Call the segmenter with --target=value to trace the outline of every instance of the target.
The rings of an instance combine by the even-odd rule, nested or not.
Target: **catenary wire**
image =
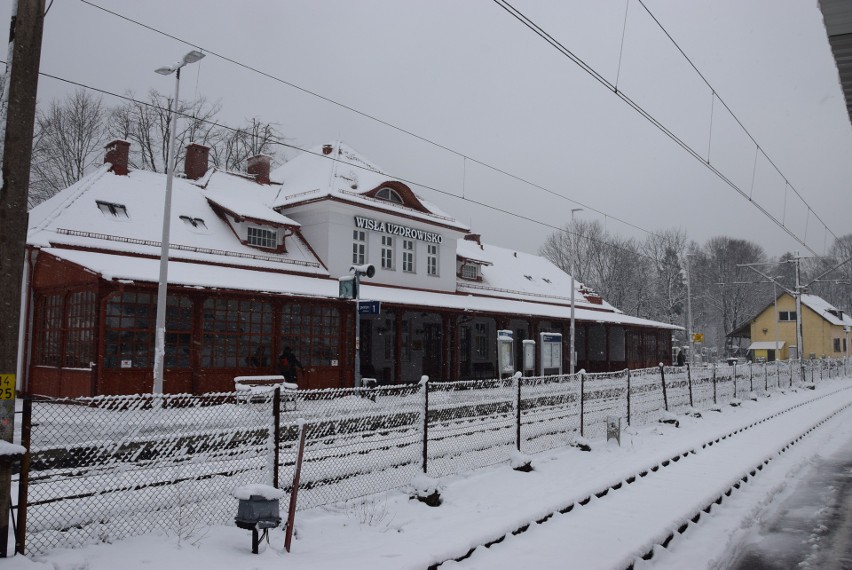
[[[626,226],[653,236],[654,232],[610,214],[584,203],[566,196],[528,179],[449,147],[443,144],[370,114],[286,80],[215,51],[203,47],[199,45],[94,3],[88,0],[80,0],[80,2],[155,33],[182,43],[186,45],[203,51],[222,60],[262,76],[370,120],[466,160],[561,199],[582,207],[588,210],[613,219]]]
[[[653,232],[627,221],[611,215],[519,176],[458,151],[399,126],[315,92],[234,59],[148,25],[87,0],[80,0],[82,3],[171,39],[202,50],[223,60],[327,102],[463,158],[559,198],[615,220],[624,225],[652,235],[658,235]],[[504,0],[493,0],[531,29],[623,100],[630,106],[700,162],[720,179],[752,204],[766,217],[787,233],[792,238],[813,254],[818,255],[807,243],[761,205],[754,201],[730,179],[696,152],[686,143],[631,99],[584,61],[569,50]],[[791,184],[791,188],[798,195],[809,211],[814,211]],[[770,159],[771,164],[783,178],[782,173]],[[820,218],[825,229],[837,237]]]
[[[701,163],[727,185],[739,194],[791,237],[813,254],[817,255],[815,251],[801,238],[758,203],[753,201],[739,186],[703,157],[687,143],[668,128],[641,106],[603,77],[588,64],[572,52],[523,13],[515,8],[507,0],[492,0],[496,4],[578,66],[635,110],[635,111]],[[813,211],[811,206],[794,190],[806,206],[809,212]],[[823,222],[826,229],[836,236]],[[714,89],[713,96],[718,98]],[[776,168],[783,178],[782,173]],[[785,182],[789,183],[785,176]]]

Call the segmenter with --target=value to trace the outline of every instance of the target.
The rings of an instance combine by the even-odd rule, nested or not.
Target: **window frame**
[[[403,239],[402,270],[406,273],[416,273],[416,245],[414,240],[410,239]]]
[[[254,365],[252,359],[264,354],[268,356],[266,367],[271,365],[274,334],[275,310],[272,302],[259,299],[227,297],[207,297],[202,306],[201,348],[200,361],[201,367],[207,369],[227,369],[242,368]]]
[[[246,243],[251,246],[266,249],[277,249],[278,245],[278,233],[277,229],[273,229],[257,226],[247,226]]]
[[[406,205],[400,193],[392,188],[386,186],[381,188],[375,193],[375,197],[382,200],[392,203],[400,205]]]
[[[393,236],[385,235],[381,235],[381,265],[382,269],[391,270],[391,271],[395,270],[395,244]]]
[[[355,228],[353,231],[353,238],[352,261],[353,265],[363,265],[367,263],[367,232],[364,230]]]
[[[440,250],[438,244],[432,244],[430,243],[426,245],[426,257],[427,275],[435,277],[439,277],[439,256]]]
[[[123,218],[125,219],[129,219],[129,214],[125,205],[101,200],[96,200],[96,204],[98,208],[105,216],[109,215],[117,219]]]

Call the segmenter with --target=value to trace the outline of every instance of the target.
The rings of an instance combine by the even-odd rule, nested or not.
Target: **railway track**
[[[735,489],[754,483],[763,469],[797,443],[841,413],[852,408],[852,388],[844,388],[796,404],[726,432],[638,470],[632,475],[608,482],[540,517],[468,550],[459,556],[441,562],[429,568],[437,568],[450,561],[457,562],[453,567],[488,568],[504,568],[504,560],[517,561],[520,554],[531,567],[546,567],[553,564],[554,544],[560,553],[564,552],[564,567],[631,568],[640,560],[652,560],[655,550],[666,547],[681,534],[729,500]],[[607,543],[605,551],[599,546]]]

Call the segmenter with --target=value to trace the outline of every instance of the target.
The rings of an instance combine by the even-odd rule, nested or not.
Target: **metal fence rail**
[[[20,487],[19,510],[26,521],[26,552],[39,553],[55,547],[74,547],[94,541],[111,541],[160,529],[180,536],[210,524],[231,524],[236,507],[233,488],[250,483],[269,483],[289,491],[293,476],[300,422],[305,421],[307,435],[298,507],[304,509],[353,499],[404,486],[418,473],[441,477],[507,461],[514,450],[535,453],[575,443],[578,437],[603,438],[608,415],[622,418],[622,426],[657,423],[667,411],[680,414],[692,408],[705,409],[851,373],[851,363],[828,359],[726,366],[662,367],[606,373],[448,382],[428,382],[390,387],[284,392],[272,389],[201,395],[125,396],[66,399],[26,398],[21,443],[30,450],[16,482]]]

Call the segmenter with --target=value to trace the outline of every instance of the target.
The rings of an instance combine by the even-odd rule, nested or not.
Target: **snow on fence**
[[[448,382],[426,382],[388,387],[297,391],[257,390],[248,399],[243,393],[50,399],[34,397],[25,400],[21,443],[30,450],[17,481],[21,489],[19,513],[25,521],[26,552],[39,553],[55,547],[74,547],[93,541],[111,541],[160,529],[184,537],[209,524],[232,524],[236,506],[231,493],[235,487],[263,482],[290,492],[301,420],[306,422],[307,436],[298,507],[303,509],[350,500],[403,486],[419,473],[440,477],[506,461],[514,448],[530,454],[571,444],[578,437],[604,437],[606,416],[619,416],[624,426],[655,423],[666,413],[706,408],[848,373],[842,361],[826,360],[652,368],[605,373]]]

